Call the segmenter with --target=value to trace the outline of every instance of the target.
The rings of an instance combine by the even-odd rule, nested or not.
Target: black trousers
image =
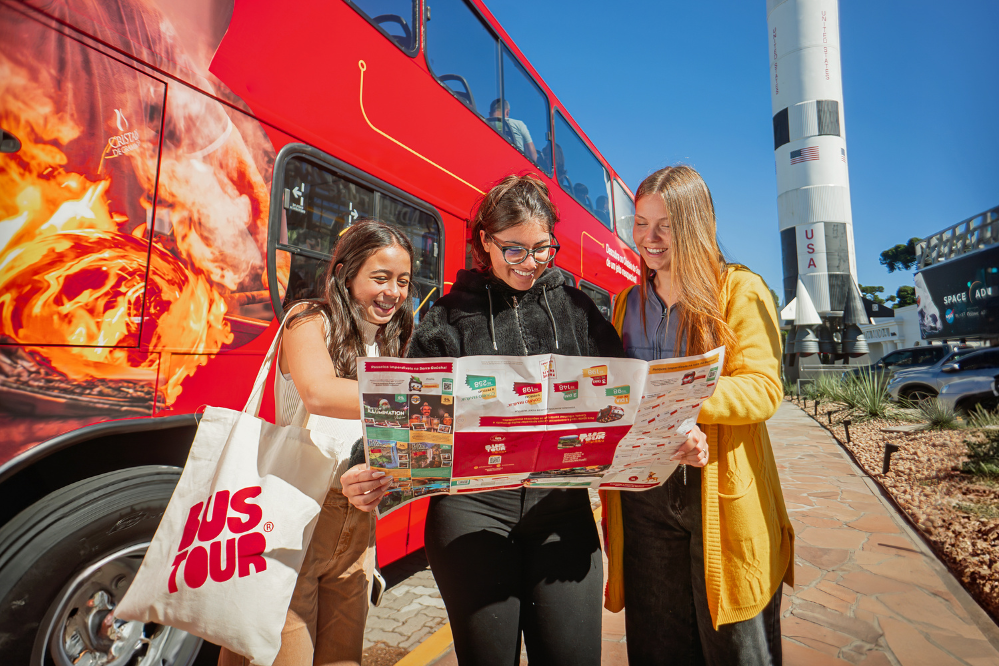
[[[531,666],[557,665],[574,666],[599,665],[601,640],[602,560],[596,527],[585,490],[518,489],[457,496],[438,496],[431,499],[425,533],[427,555],[448,612],[459,664],[516,666],[520,659],[522,631]]]
[[[630,666],[778,666],[782,663],[780,619],[781,590],[777,592],[756,617],[713,628],[708,603],[705,580],[701,501],[701,471],[688,466],[685,485],[682,467],[678,467],[664,485],[646,491],[621,493],[624,530],[624,576],[627,649]]]

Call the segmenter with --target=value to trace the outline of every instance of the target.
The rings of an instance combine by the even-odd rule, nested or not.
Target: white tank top
[[[341,476],[347,470],[352,446],[363,434],[361,419],[343,419],[309,414],[289,373],[282,373],[280,367],[280,341],[278,346],[274,388],[276,425],[281,426],[291,425],[317,431],[332,436],[336,442],[336,454],[338,465],[330,488],[342,489]],[[379,327],[364,321],[362,331],[367,356],[379,356],[378,346],[374,339]],[[321,314],[327,345],[330,339],[330,323],[326,315]]]

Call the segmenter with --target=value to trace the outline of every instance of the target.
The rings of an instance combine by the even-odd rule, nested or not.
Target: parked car
[[[887,354],[873,364],[849,369],[843,372],[842,377],[845,380],[853,378],[867,372],[874,373],[880,379],[900,369],[930,366],[937,363],[956,351],[963,349],[973,349],[967,345],[949,344],[931,345],[900,349]]]
[[[896,365],[892,368],[894,372],[887,387],[893,401],[906,400],[915,402],[937,396],[943,386],[954,381],[956,377],[953,372],[943,372],[944,367],[981,350],[969,347],[950,352],[932,365],[909,367]]]
[[[994,376],[979,376],[959,379],[942,387],[938,398],[940,402],[954,411],[963,412],[971,412],[979,405],[985,409],[990,410],[999,409],[999,373]]]

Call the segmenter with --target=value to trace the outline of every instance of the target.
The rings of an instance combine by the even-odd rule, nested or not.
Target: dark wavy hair
[[[367,355],[360,324],[364,321],[362,309],[350,294],[347,284],[357,276],[364,263],[377,252],[388,247],[399,246],[409,254],[411,275],[414,252],[411,242],[405,234],[394,226],[372,219],[360,219],[346,229],[338,240],[332,257],[326,269],[319,298],[305,301],[308,305],[287,320],[286,326],[289,330],[299,323],[325,314],[330,324],[329,352],[338,377],[356,379],[356,358]],[[413,331],[412,281],[409,292],[389,322],[380,329],[376,337],[380,355],[398,357],[405,351]]]
[[[531,220],[538,220],[549,234],[553,234],[555,225],[559,219],[558,209],[551,200],[549,189],[545,183],[531,173],[521,176],[511,175],[506,177],[491,189],[477,201],[471,225],[471,242],[473,257],[480,268],[487,268],[491,267],[489,255],[482,243],[480,231],[485,231],[487,235],[493,235]]]

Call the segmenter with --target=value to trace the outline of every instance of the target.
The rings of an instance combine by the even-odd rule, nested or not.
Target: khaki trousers
[[[359,666],[361,661],[364,631],[369,602],[371,577],[374,564],[375,520],[373,514],[360,511],[353,507],[339,489],[331,489],[325,500],[295,588],[282,633],[282,645],[273,666]],[[249,666],[249,660],[223,648],[219,660],[219,666]]]

